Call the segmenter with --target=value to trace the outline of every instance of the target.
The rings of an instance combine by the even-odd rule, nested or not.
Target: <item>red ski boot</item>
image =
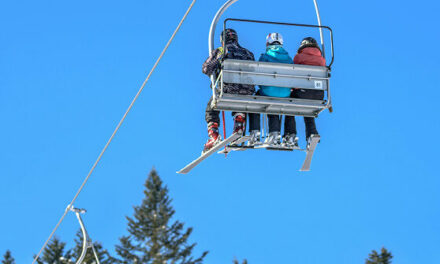
[[[202,153],[206,153],[205,152],[210,150],[210,149],[221,141],[221,138],[218,131],[219,124],[214,122],[210,122],[208,125],[208,132],[209,138],[207,142],[205,143],[204,148]]]
[[[245,130],[246,121],[246,117],[245,114],[241,113],[236,113],[234,116],[234,128],[233,133],[243,134],[243,133]]]

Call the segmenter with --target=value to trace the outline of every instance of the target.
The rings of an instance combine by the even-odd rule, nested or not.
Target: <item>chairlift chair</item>
[[[211,105],[214,110],[250,113],[257,113],[267,115],[284,115],[293,116],[316,117],[326,109],[332,110],[330,86],[331,67],[334,61],[333,35],[331,27],[321,25],[321,20],[317,0],[313,0],[318,21],[318,25],[288,23],[256,20],[228,18],[222,23],[225,30],[229,21],[252,23],[280,25],[299,27],[315,28],[319,29],[322,53],[326,59],[323,30],[328,30],[330,34],[331,46],[331,62],[326,66],[314,66],[265,62],[225,59],[222,63],[220,73],[210,76],[213,96]],[[224,83],[235,84],[251,85],[260,86],[258,85],[303,89],[322,90],[326,95],[324,100],[313,100],[294,98],[284,98],[224,93]],[[242,145],[250,137],[234,133],[182,169],[178,173],[185,174],[189,172],[204,160],[217,151],[226,154],[231,151],[252,149]],[[210,55],[214,49],[214,39],[216,26],[225,11],[238,0],[228,0],[218,11],[211,24],[208,43]],[[319,141],[319,136],[315,137],[312,136],[309,143],[304,151],[307,153],[301,171],[309,171],[314,151]],[[295,150],[279,148],[270,150]]]
[[[275,22],[244,19],[239,19],[227,18],[224,23],[224,29],[227,28],[227,22],[232,21],[284,25],[302,27],[310,27],[322,29],[328,29],[330,33],[332,58],[330,64],[324,67],[318,66],[264,62],[237,60],[227,59],[223,61],[220,73],[216,76],[211,76],[213,91],[213,97],[212,106],[215,110],[278,115],[317,117],[323,110],[332,108],[330,89],[330,78],[331,66],[334,60],[333,41],[333,36],[331,28],[326,26]],[[229,83],[251,85],[260,85],[302,89],[320,90],[324,91],[326,95],[326,99],[322,100],[313,100],[293,98],[283,98],[251,95],[229,94],[223,92],[224,83]],[[324,40],[322,37],[321,43],[324,57],[325,57],[324,46]],[[214,35],[214,28],[209,32]]]

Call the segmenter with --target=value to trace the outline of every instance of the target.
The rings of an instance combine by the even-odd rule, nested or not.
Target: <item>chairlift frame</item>
[[[244,19],[227,18],[222,25],[225,30],[228,21],[270,24],[303,27],[318,28],[320,32],[322,54],[325,58],[325,46],[323,34],[323,29],[327,29],[330,33],[331,45],[331,60],[329,66],[316,66],[262,62],[227,59],[223,61],[221,69],[218,75],[214,74],[210,76],[213,95],[212,106],[214,110],[223,111],[224,140],[177,172],[181,174],[187,174],[204,160],[216,152],[227,155],[230,151],[242,151],[250,149],[257,149],[261,147],[248,147],[243,144],[249,140],[249,136],[233,134],[226,138],[225,128],[224,111],[230,111],[250,113],[259,113],[267,117],[268,114],[277,115],[283,115],[316,117],[326,109],[332,110],[329,78],[334,59],[333,30],[327,26],[322,26],[317,1],[313,0],[319,25],[301,24]],[[312,100],[293,98],[284,98],[250,95],[229,94],[223,92],[224,83],[232,83],[252,85],[262,85],[291,88],[323,90],[327,92],[327,100]],[[281,147],[277,148],[263,147],[269,150],[289,151],[300,150],[306,152],[306,157],[300,171],[309,171],[315,150],[320,140],[320,135],[312,135],[305,149]],[[217,12],[211,24],[208,43],[210,55],[214,50],[214,38],[216,26],[224,12],[234,3],[239,0],[228,0]],[[263,133],[268,126],[263,118]]]
[[[315,8],[319,25],[291,23],[244,19],[228,18],[223,21],[223,29],[226,29],[229,21],[280,25],[300,27],[319,28],[320,34],[322,51],[325,59],[325,41],[323,35],[323,29],[330,31],[331,47],[331,62],[327,67],[249,61],[235,60],[228,59],[223,61],[221,70],[217,77],[214,73],[211,77],[211,85],[213,94],[213,98],[211,106],[216,110],[266,114],[274,114],[296,116],[316,117],[323,111],[332,107],[330,88],[330,77],[331,67],[334,61],[333,31],[330,27],[321,25],[320,14],[316,0],[314,0]],[[223,92],[224,83],[232,83],[254,85],[265,85],[290,88],[312,89],[323,90],[327,95],[327,100],[312,100],[292,98],[284,98],[250,95],[246,95],[228,94]],[[216,26],[224,12],[234,3],[239,0],[229,0],[221,7],[215,16],[211,24],[208,43],[210,54],[214,49],[214,39]]]

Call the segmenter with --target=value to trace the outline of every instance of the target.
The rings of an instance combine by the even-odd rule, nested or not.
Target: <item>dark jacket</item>
[[[223,48],[219,48],[213,51],[208,59],[204,63],[202,68],[202,72],[207,75],[210,76],[215,73],[220,71],[221,67],[221,62],[225,59],[248,60],[254,61],[255,59],[253,53],[239,45],[238,42],[232,41],[226,43],[226,52],[227,53],[223,52]],[[251,95],[255,93],[255,87],[252,85],[234,84],[224,83],[224,93],[240,94]]]

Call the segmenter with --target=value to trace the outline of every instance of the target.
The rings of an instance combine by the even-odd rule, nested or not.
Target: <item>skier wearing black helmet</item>
[[[310,37],[305,37],[302,41],[295,57],[294,58],[294,64],[299,64],[315,66],[326,66],[326,61],[322,54],[321,50],[318,43],[314,38]],[[324,96],[324,91],[320,90],[293,89],[291,97],[296,98],[316,100],[323,100]],[[307,142],[312,134],[318,135],[318,133],[315,122],[315,118],[311,117],[304,117],[304,119],[306,130],[306,136]],[[294,118],[293,120],[291,130],[295,131],[296,135],[296,124]]]
[[[220,70],[222,61],[225,59],[248,60],[255,61],[253,53],[239,45],[237,32],[232,29],[226,29],[221,33],[220,40],[223,46],[225,46],[225,50],[221,47],[220,47],[213,51],[209,57],[204,63],[202,68],[202,72],[207,75],[210,76]],[[216,111],[211,108],[212,97],[206,108],[205,118],[208,125],[208,132],[209,138],[206,144],[205,144],[203,152],[205,152],[221,141],[218,130],[220,121],[219,115],[219,111]],[[255,88],[253,85],[233,84],[229,84],[225,83],[223,92],[227,93],[236,94],[251,95],[255,93]],[[244,128],[246,121],[246,115],[243,113],[233,113],[234,119],[234,133],[243,133]]]

